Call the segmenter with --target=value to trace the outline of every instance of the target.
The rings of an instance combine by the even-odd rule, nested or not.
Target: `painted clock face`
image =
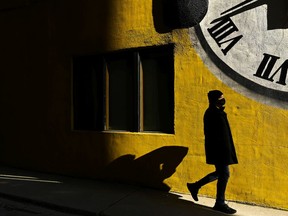
[[[206,53],[209,57],[220,70],[239,84],[259,94],[286,101],[288,101],[288,78],[287,74],[288,70],[288,0],[231,0],[227,1],[219,0],[211,0],[209,4],[208,12],[202,21],[195,29],[197,35]]]

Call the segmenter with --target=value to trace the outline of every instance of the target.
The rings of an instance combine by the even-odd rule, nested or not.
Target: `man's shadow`
[[[178,215],[187,216],[192,214],[195,215],[206,215],[221,216],[226,214],[214,211],[210,207],[195,203],[191,201],[183,199],[181,195],[174,194],[169,192],[171,188],[166,184],[163,181],[173,175],[176,171],[176,169],[188,153],[188,148],[179,146],[164,146],[153,151],[138,158],[134,155],[129,154],[121,156],[106,166],[101,174],[101,178],[114,182],[142,186],[134,193],[129,196],[125,202],[131,204],[131,208],[129,208],[129,214],[135,210],[135,214],[139,213],[138,204],[142,202],[144,196],[146,200],[145,205],[149,215],[149,210],[153,211],[153,215],[160,214],[158,215],[163,215],[167,214],[167,206],[169,206],[169,215]],[[124,211],[120,204],[119,212]]]
[[[188,151],[188,147],[172,146],[166,146],[157,149],[149,153],[138,158],[130,154],[119,157],[107,166],[102,173],[101,177],[107,180],[120,182],[124,183],[133,184],[169,191],[170,187],[163,182],[163,181],[171,176],[175,173],[177,166],[181,163],[183,159],[186,155]]]

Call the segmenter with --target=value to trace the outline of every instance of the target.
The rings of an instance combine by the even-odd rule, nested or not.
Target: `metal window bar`
[[[104,82],[103,89],[103,115],[104,130],[109,130],[109,75],[107,63],[103,57],[103,84]]]
[[[136,77],[135,78],[135,93],[134,98],[135,96],[136,109],[136,113],[135,117],[136,117],[135,125],[135,129],[138,133],[139,132],[143,131],[144,126],[143,119],[144,112],[143,103],[143,70],[140,57],[139,52],[135,52],[134,54],[135,70]]]

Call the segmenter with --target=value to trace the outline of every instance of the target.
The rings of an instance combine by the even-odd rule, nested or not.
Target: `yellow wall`
[[[288,174],[287,167],[288,163],[286,159],[288,152],[287,145],[288,111],[258,103],[232,90],[216,78],[206,67],[193,48],[187,30],[175,30],[171,33],[159,34],[155,32],[153,24],[151,1],[143,1],[123,0],[114,4],[110,19],[114,21],[110,27],[111,32],[109,48],[116,49],[164,44],[169,42],[175,43],[175,135],[155,135],[141,134],[137,135],[119,134],[114,142],[119,143],[113,156],[116,158],[125,153],[132,151],[138,157],[161,146],[172,145],[189,147],[189,152],[177,169],[176,173],[164,182],[172,187],[172,190],[187,193],[186,182],[195,181],[212,171],[213,167],[206,165],[203,145],[204,141],[202,120],[204,111],[207,107],[207,92],[212,89],[222,89],[227,99],[227,105],[226,109],[234,137],[240,165],[231,166],[231,176],[227,191],[227,198],[234,200],[284,208],[288,208],[286,198],[288,191]],[[215,192],[215,183],[200,190],[203,195],[214,196]],[[112,31],[117,28],[117,33]],[[136,144],[137,148],[133,148]]]
[[[155,31],[152,13],[152,0],[105,0],[100,1],[66,1],[38,4],[19,11],[9,12],[3,15],[11,21],[4,27],[6,31],[3,44],[5,52],[11,52],[10,56],[17,60],[20,65],[13,65],[13,61],[2,51],[0,56],[7,59],[5,66],[0,66],[5,73],[0,82],[3,89],[11,95],[3,95],[4,104],[1,109],[1,133],[3,145],[0,154],[3,163],[46,171],[86,176],[101,176],[105,167],[121,157],[131,155],[127,161],[136,161],[144,156],[165,146],[188,147],[188,153],[184,152],[183,159],[172,176],[163,177],[164,183],[174,191],[188,193],[185,183],[195,181],[212,171],[214,166],[205,165],[203,126],[202,117],[208,105],[207,92],[212,89],[221,89],[227,98],[227,111],[240,163],[231,167],[231,176],[227,191],[227,199],[288,209],[286,199],[288,192],[288,172],[286,131],[288,127],[288,111],[286,110],[261,104],[236,92],[216,78],[207,68],[194,49],[187,29],[183,29],[161,34]],[[175,135],[160,134],[97,132],[71,132],[71,56],[76,55],[112,51],[122,49],[166,44],[175,43]],[[12,31],[10,24],[18,27],[24,35],[17,45],[13,42],[7,42]],[[215,182],[200,190],[201,195],[215,196]],[[13,79],[12,72],[26,70],[26,75],[21,74],[21,81]],[[12,56],[21,50],[23,56]],[[19,28],[26,22],[29,28]],[[12,89],[6,82],[14,84]],[[27,65],[23,70],[20,63]],[[15,16],[23,20],[11,19]],[[159,171],[163,164],[159,161]],[[169,154],[173,159],[173,152]]]

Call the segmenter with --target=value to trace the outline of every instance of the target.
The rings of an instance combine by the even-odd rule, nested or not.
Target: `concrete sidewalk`
[[[72,213],[76,215],[90,215],[113,216],[189,216],[193,215],[198,216],[220,216],[225,214],[211,210],[215,200],[209,198],[199,197],[200,201],[196,204],[192,201],[191,196],[187,194],[169,193],[135,186],[104,182],[93,180],[72,178],[22,170],[2,167],[0,170],[0,196],[18,201],[31,203],[63,212]],[[229,202],[229,205],[237,210],[236,215],[243,216],[288,216],[288,211],[284,211]]]

